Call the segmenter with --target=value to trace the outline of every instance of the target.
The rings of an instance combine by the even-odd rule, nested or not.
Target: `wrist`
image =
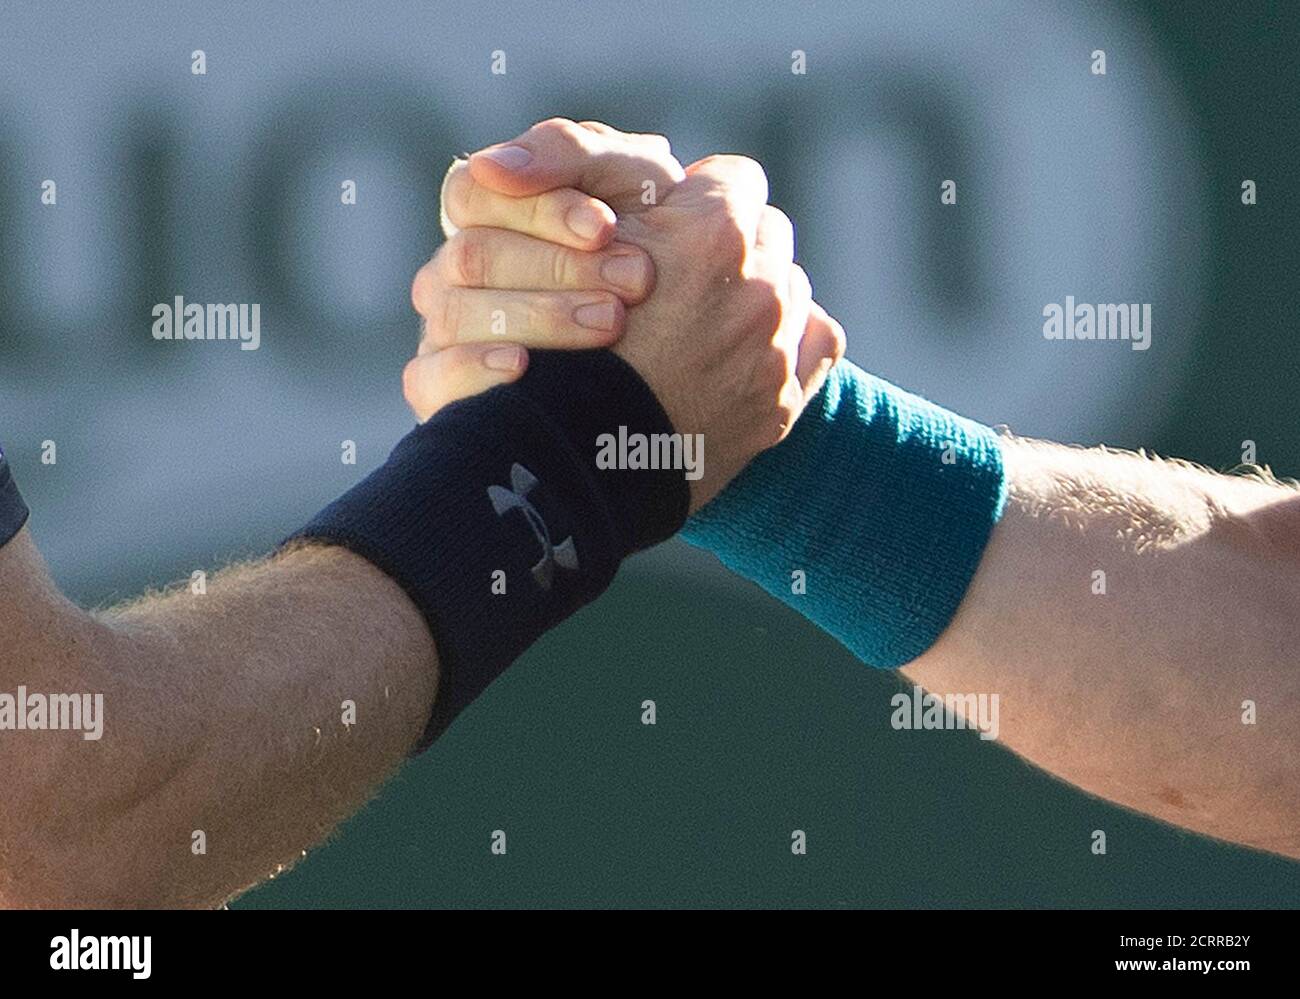
[[[537,351],[522,379],[446,407],[399,442],[386,464],[323,511],[296,536],[340,544],[372,562],[404,589],[426,618],[439,653],[439,693],[422,748],[430,742],[538,636],[599,595],[609,585],[623,557],[672,536],[685,521],[689,496],[682,470],[601,462],[598,439],[604,435],[664,435],[674,429],[652,392],[631,367],[608,351],[564,352]]]
[[[870,665],[893,668],[911,660],[931,645],[949,622],[965,594],[1005,501],[1006,480],[996,433],[841,362],[784,442],[754,460],[734,482],[689,522],[683,538],[716,553],[724,563],[813,619]]]

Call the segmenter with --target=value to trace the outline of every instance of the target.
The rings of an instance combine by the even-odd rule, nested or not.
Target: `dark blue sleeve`
[[[2,450],[0,450],[0,546],[6,544],[21,528],[28,518],[28,510],[17,488]]]

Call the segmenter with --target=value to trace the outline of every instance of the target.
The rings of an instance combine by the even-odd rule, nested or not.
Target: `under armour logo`
[[[503,516],[510,510],[518,509],[523,513],[542,548],[542,557],[531,569],[534,580],[541,589],[549,591],[553,578],[555,565],[574,572],[579,568],[577,552],[572,537],[567,537],[557,545],[553,545],[547,525],[538,511],[526,497],[538,483],[538,479],[519,463],[513,463],[511,467],[511,490],[495,485],[487,486],[487,492],[497,516]]]

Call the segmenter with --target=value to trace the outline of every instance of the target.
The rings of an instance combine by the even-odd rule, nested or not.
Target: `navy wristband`
[[[325,509],[291,539],[312,539],[340,545],[366,558],[401,585],[428,621],[439,655],[439,687],[431,719],[417,750],[425,749],[516,658],[540,635],[604,592],[624,557],[672,536],[686,520],[690,490],[681,470],[597,469],[597,438],[626,426],[628,433],[672,434],[672,426],[653,393],[631,367],[607,350],[578,352],[533,351],[528,372],[520,380],[448,406],[406,436],[381,467]]]
[[[29,511],[20,494],[2,450],[0,450],[0,547],[5,544],[20,531],[28,518]]]

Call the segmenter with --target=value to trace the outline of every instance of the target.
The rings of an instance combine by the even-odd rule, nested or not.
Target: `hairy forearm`
[[[309,540],[262,563],[233,568],[209,581],[202,595],[185,588],[91,617],[54,594],[26,534],[0,550],[0,635],[13,622],[23,636],[0,645],[0,674],[35,690],[103,692],[106,734],[92,745],[71,732],[0,740],[23,779],[16,817],[0,821],[1,898],[12,903],[207,904],[227,897],[287,863],[353,810],[408,752],[428,746],[540,635],[603,592],[624,558],[677,532],[687,514],[690,484],[675,469],[603,469],[589,444],[612,425],[652,437],[673,427],[645,380],[611,352],[534,356],[526,377],[432,417],[400,441],[385,463],[316,515],[295,537]],[[6,572],[27,595],[15,598],[4,587]],[[429,623],[437,621],[437,677]],[[575,406],[574,384],[586,386]]]
[[[2,614],[19,634],[3,654],[4,689],[103,693],[103,737],[91,742],[70,731],[7,733],[0,746],[6,772],[20,774],[0,821],[0,901],[10,905],[213,905],[285,867],[355,810],[408,753],[427,720],[436,682],[434,647],[421,615],[396,585],[367,562],[337,547],[307,546],[214,575],[201,596],[184,587],[91,616],[54,594],[24,533],[2,552],[10,576],[21,575]]]
[[[1300,739],[1300,500],[1292,489],[1252,478],[1223,476],[1128,454],[1073,449],[1011,439],[1003,447],[1010,487],[1008,504],[958,614],[936,644],[903,672],[933,693],[997,693],[1000,700],[1000,742],[1033,763],[1092,793],[1186,828],[1249,846],[1300,857],[1300,789],[1293,780]]]

